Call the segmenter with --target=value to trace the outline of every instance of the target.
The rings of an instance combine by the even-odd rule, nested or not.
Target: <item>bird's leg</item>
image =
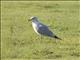
[[[44,39],[43,38],[42,34],[41,36],[40,34],[40,40]]]
[[[42,34],[40,37],[40,40],[42,40]]]
[[[40,43],[44,42],[43,41],[42,38],[43,40],[43,36],[41,34],[40,39]]]

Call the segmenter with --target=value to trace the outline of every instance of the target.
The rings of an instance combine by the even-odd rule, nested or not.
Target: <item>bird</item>
[[[44,25],[46,24],[41,23],[37,17],[33,16],[31,17],[30,17],[28,21],[32,21],[32,26],[34,30],[37,34],[42,36],[46,36],[57,39],[61,40],[62,39],[58,37],[47,27],[49,26]]]

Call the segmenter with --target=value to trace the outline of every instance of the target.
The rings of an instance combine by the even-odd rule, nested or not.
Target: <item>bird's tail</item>
[[[62,39],[56,36],[53,37],[60,40],[62,40]]]

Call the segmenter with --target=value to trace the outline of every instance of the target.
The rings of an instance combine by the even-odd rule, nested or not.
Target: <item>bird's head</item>
[[[31,17],[30,18],[28,21],[38,21],[37,17],[33,16]]]

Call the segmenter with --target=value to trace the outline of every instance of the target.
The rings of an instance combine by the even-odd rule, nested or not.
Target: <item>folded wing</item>
[[[41,24],[41,25],[38,26],[38,32],[43,35],[51,37],[53,37],[53,33],[49,30],[47,26]]]

